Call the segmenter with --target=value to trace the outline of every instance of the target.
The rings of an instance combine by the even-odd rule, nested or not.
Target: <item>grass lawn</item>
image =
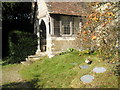
[[[1,69],[2,69],[2,83],[0,83],[3,87],[4,88],[43,88],[118,88],[118,76],[115,76],[113,70],[113,66],[114,68],[115,64],[108,64],[104,61],[103,61],[96,55],[88,55],[78,56],[79,52],[72,52],[67,54],[66,54],[53,57],[54,58],[49,58],[45,57],[36,61],[30,65],[15,64],[3,65]],[[94,76],[94,80],[90,83],[83,83],[81,80],[80,82],[80,77],[87,74]],[[89,68],[87,69],[80,69],[79,66],[82,65],[86,65],[85,61],[88,57],[89,58],[93,61]],[[104,67],[107,69],[106,72],[100,73],[96,73],[91,70],[96,67]],[[73,63],[77,63],[77,65],[71,64]],[[30,90],[32,89],[28,89]]]
[[[88,55],[78,56],[78,52],[73,52],[71,53],[70,53],[63,55],[56,56],[50,59],[48,58],[41,59],[28,66],[24,66],[20,72],[20,73],[22,76],[26,81],[37,80],[37,82],[33,84],[37,88],[42,88],[40,87],[47,88],[118,88],[118,76],[115,76],[113,72],[113,70],[114,64],[108,64],[104,61],[97,57],[97,55]],[[80,82],[80,77],[87,74],[94,76],[96,78],[90,83],[83,83],[81,80]],[[84,62],[86,58],[90,58],[93,62],[92,63],[88,69],[81,69],[80,70],[79,65],[86,65],[86,63]],[[96,73],[91,70],[95,67],[104,67],[108,70],[106,72],[100,73]],[[74,62],[78,63],[76,64],[78,65],[73,65]]]

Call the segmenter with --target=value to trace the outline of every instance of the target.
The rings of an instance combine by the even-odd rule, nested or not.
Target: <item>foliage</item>
[[[75,51],[75,48],[69,48],[64,52],[62,52],[58,55],[62,55]]]
[[[82,28],[83,30],[78,33],[78,38],[80,38],[81,46],[83,49],[83,50],[87,49],[96,50],[101,54],[98,54],[104,58],[105,59],[103,60],[108,59],[114,56],[117,56],[118,49],[115,47],[118,47],[118,42],[119,26],[119,21],[118,23],[119,17],[117,17],[118,12],[119,8],[118,9],[119,2],[96,2],[88,4],[94,9],[94,12],[90,12],[92,13],[86,17],[86,21],[87,20],[85,24],[84,24]]]
[[[11,21],[19,19],[20,20],[26,20],[30,18],[31,9],[31,5],[33,4],[30,3],[16,2],[2,2],[2,12],[3,16],[2,20],[11,20]]]
[[[10,55],[9,53],[10,59],[10,61],[8,62],[13,63],[20,62],[21,60],[25,60],[25,58],[29,55],[35,54],[35,53],[37,49],[37,36],[35,34],[24,32],[18,31],[14,30],[16,31],[12,31],[9,35],[9,43],[10,53],[9,51]]]
[[[116,64],[118,65],[115,65],[113,70],[115,75],[118,76],[120,76],[120,64]]]
[[[76,49],[74,48],[68,48],[69,53],[70,52],[72,52]]]
[[[9,52],[8,39],[8,35],[10,31],[14,30],[18,30],[22,31],[24,30],[26,32],[31,32],[35,31],[32,29],[34,28],[32,23],[31,22],[31,12],[32,2],[3,2],[5,1],[1,2],[2,4],[1,3],[2,7],[1,6],[2,10],[2,18],[1,16],[2,20],[2,37],[4,38],[2,38],[4,42],[2,43],[3,45],[2,44],[3,49],[2,56],[4,58],[6,58],[9,54],[8,50]]]
[[[94,53],[94,51],[92,50],[84,50],[79,52],[79,56],[81,56],[87,54],[89,55]]]

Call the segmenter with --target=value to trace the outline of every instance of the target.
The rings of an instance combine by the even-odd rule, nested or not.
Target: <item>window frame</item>
[[[52,28],[53,31],[52,31],[53,32],[52,35],[54,35],[54,36],[59,36],[60,35],[60,36],[68,36],[69,37],[69,36],[73,36],[76,35],[76,33],[77,32],[75,28],[76,28],[76,24],[75,21],[76,21],[76,19],[75,20],[76,16],[68,16],[68,15],[62,15],[62,16],[61,15],[56,15],[57,16],[51,17],[52,18],[52,25],[53,27]],[[64,29],[62,27],[64,27],[65,25],[63,24],[63,21],[65,21],[68,20],[69,21],[69,34],[66,34],[64,33]],[[59,30],[59,35],[55,34],[55,29],[56,27],[55,27],[56,25],[55,25],[55,20],[56,20],[56,18],[59,18],[59,20],[57,20],[59,24],[58,26],[59,26],[59,29],[61,29]],[[80,20],[77,22],[78,23],[78,27],[77,28],[79,28],[80,29],[81,28],[80,25],[79,25],[81,22]],[[79,17],[76,18],[81,19]],[[64,19],[66,19],[64,20]],[[63,25],[62,24],[63,24]],[[75,29],[75,30],[74,30]]]
[[[61,32],[61,36],[71,36],[71,35],[74,35],[72,34],[72,24],[73,23],[72,20],[74,17],[71,16],[61,16],[61,18],[60,18],[60,28],[61,30],[60,31]],[[67,20],[69,21],[69,32],[70,32],[69,34],[65,34],[63,28],[62,28],[64,25],[62,25],[63,21],[67,21]],[[66,20],[64,20],[65,18]],[[72,19],[71,19],[72,18]]]

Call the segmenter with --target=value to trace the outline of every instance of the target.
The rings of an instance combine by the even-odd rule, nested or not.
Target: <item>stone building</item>
[[[87,3],[79,2],[46,2],[43,0],[38,0],[36,4],[34,2],[33,4],[33,8],[35,8],[35,5],[37,5],[36,8],[36,14],[34,14],[35,22],[34,32],[38,35],[39,40],[38,41],[38,48],[36,53],[38,54],[42,52],[44,52],[50,57],[55,55],[56,54],[62,52],[60,51],[65,51],[69,48],[78,48],[78,47],[75,42],[76,38],[76,36],[77,32],[81,30],[81,26],[82,26],[84,21],[82,17],[88,16],[87,15],[89,11],[90,13],[90,9],[87,8]]]

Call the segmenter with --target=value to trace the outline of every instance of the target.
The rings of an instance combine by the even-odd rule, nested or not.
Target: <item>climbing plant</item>
[[[81,46],[82,48],[87,49],[94,49],[98,51],[99,52],[99,56],[103,58],[103,60],[107,60],[106,59],[110,61],[110,59],[113,63],[113,61],[117,61],[119,59],[115,58],[118,56],[118,46],[119,48],[118,44],[119,30],[120,32],[119,27],[119,22],[118,22],[120,18],[117,16],[119,13],[119,6],[118,8],[119,2],[92,2],[94,3],[89,3],[89,7],[91,7],[93,8],[93,12],[86,17],[86,21],[82,28],[82,29],[78,34],[79,39],[80,37]]]

